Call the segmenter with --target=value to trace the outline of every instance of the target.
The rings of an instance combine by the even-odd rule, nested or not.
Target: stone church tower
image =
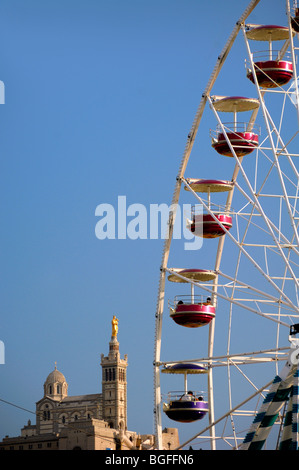
[[[103,419],[108,422],[111,428],[125,430],[127,429],[127,368],[128,364],[127,359],[127,355],[124,355],[124,359],[120,359],[119,344],[117,339],[118,327],[118,319],[114,316],[112,320],[112,335],[109,344],[109,352],[108,356],[101,355],[102,377],[102,407]]]

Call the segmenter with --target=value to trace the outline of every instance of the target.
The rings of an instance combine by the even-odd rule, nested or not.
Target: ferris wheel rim
[[[169,225],[169,236],[163,248],[162,261],[160,269],[160,277],[158,291],[158,296],[156,312],[155,331],[154,371],[154,389],[155,401],[154,405],[155,427],[156,438],[159,449],[162,445],[162,435],[161,412],[159,364],[160,363],[161,341],[162,315],[163,315],[165,283],[165,268],[167,265],[174,221],[172,220]],[[194,140],[207,100],[207,95],[212,88],[230,50],[240,30],[242,24],[257,5],[260,0],[251,0],[238,22],[235,26],[232,33],[218,58],[217,62],[211,75],[200,103],[191,130],[189,134],[185,152],[182,159],[177,179],[173,197],[172,204],[178,203],[181,183],[181,178],[184,174],[190,155],[193,145]]]

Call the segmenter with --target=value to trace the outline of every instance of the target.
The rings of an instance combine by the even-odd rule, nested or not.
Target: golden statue
[[[115,315],[114,315],[111,324],[112,322],[112,337],[117,337],[118,329],[118,324],[119,320],[117,319]]]

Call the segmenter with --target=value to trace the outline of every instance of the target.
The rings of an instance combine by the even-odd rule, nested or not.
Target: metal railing
[[[173,300],[168,300],[168,305],[171,310],[175,310],[178,304],[183,304],[190,305],[194,304],[199,305],[203,304],[204,305],[212,305],[211,300],[209,303],[208,299],[211,297],[204,295],[200,294],[197,294],[193,295],[181,295],[175,296]]]
[[[246,122],[225,122],[227,123],[222,123],[222,125],[218,124],[217,125],[215,130],[211,129],[210,130],[210,136],[213,140],[217,142],[219,134],[220,134],[224,135],[222,127],[223,126],[225,130],[226,133],[236,133],[241,133],[250,132],[259,135],[261,135],[261,130],[259,125]]]
[[[233,212],[233,208],[228,209],[225,205],[217,204],[214,203],[208,202],[208,207],[211,212],[216,216],[220,214],[232,216]],[[208,211],[202,212],[201,208],[200,207],[199,209],[197,205],[191,207],[190,219],[193,221],[194,217],[208,214]]]
[[[256,51],[252,53],[253,62],[254,62],[281,61],[292,62],[291,52],[289,51],[285,52],[282,55],[281,50],[264,50],[262,51]],[[249,60],[245,58],[245,65],[249,64]]]
[[[172,401],[178,401],[181,399],[185,398],[187,394],[190,401],[205,401],[205,397],[206,393],[202,391],[193,391],[192,389],[192,395],[185,391],[171,391],[166,394],[164,399],[168,401],[168,403]]]

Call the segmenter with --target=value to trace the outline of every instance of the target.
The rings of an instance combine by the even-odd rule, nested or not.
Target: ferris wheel
[[[157,448],[164,449],[162,427],[169,426],[196,426],[196,432],[182,443],[180,449],[189,444],[212,449],[240,449],[269,447],[278,448],[290,442],[298,449],[298,434],[290,433],[290,417],[298,424],[298,400],[295,392],[298,388],[297,334],[299,330],[299,256],[299,165],[299,96],[296,66],[299,26],[299,5],[285,2],[285,25],[250,24],[250,16],[260,0],[252,0],[238,21],[221,53],[205,90],[190,131],[177,178],[171,208],[178,207],[182,197],[188,197],[194,205],[185,223],[191,234],[203,240],[201,249],[186,266],[176,265],[172,242],[176,211],[170,213],[168,231],[163,250],[155,322],[154,389],[155,394],[154,415],[156,430]],[[213,172],[207,177],[185,174],[200,126],[207,114],[208,123],[214,123],[206,137],[209,141],[209,160],[215,168],[220,160],[225,173],[222,179],[215,178]],[[217,80],[238,36],[242,38],[245,55],[239,59],[245,63],[243,74],[238,78],[238,94],[226,94]],[[184,335],[192,334],[189,345],[196,339],[197,356],[188,356],[188,339],[184,351],[186,357],[168,357],[167,339],[162,334],[162,323],[178,329],[177,340],[184,329]],[[182,388],[179,392],[164,390],[164,378],[170,388],[173,374],[181,374]],[[188,384],[189,376],[197,380],[202,393],[191,390]],[[239,93],[243,81],[246,94]]]

